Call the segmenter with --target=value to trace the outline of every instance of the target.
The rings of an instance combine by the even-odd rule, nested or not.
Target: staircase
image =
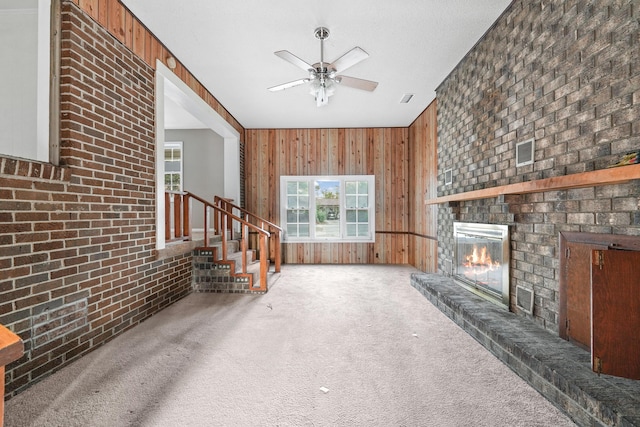
[[[165,234],[167,242],[193,240],[191,216],[192,203],[204,209],[204,219],[203,230],[205,246],[194,249],[193,260],[192,286],[195,292],[267,293],[269,283],[279,276],[270,273],[271,258],[274,264],[274,273],[279,273],[281,264],[281,240],[282,228],[234,204],[228,199],[221,198],[216,196],[214,202],[210,202],[194,194],[187,192],[165,192]],[[207,217],[214,222],[211,230]]]
[[[260,264],[255,255],[255,251],[250,249],[246,250],[246,272],[242,272],[242,255],[240,240],[230,240],[226,242],[227,256],[222,256],[223,251],[221,236],[214,236],[210,246],[195,249],[193,255],[193,264],[192,285],[194,292],[237,293],[257,293],[262,294],[267,293],[268,285],[260,283]],[[267,280],[270,284],[277,279],[272,273],[268,273]],[[267,270],[270,263],[267,259]]]

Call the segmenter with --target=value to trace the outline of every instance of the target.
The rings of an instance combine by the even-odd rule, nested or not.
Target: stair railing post
[[[281,253],[280,234],[279,230],[275,230],[277,231],[273,234],[274,243],[275,249],[274,247],[275,255],[275,272],[278,273],[280,272],[281,264]]]

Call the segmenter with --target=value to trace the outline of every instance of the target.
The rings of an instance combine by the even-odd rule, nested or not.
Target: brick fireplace
[[[640,32],[636,0],[594,2],[587,0],[567,1],[515,0],[437,89],[437,193],[426,202],[437,206],[438,274],[414,275],[412,284],[457,324],[544,395],[566,411],[578,425],[640,426],[640,381],[592,372],[598,357],[575,343],[580,338],[575,327],[567,333],[565,321],[586,308],[575,309],[566,303],[575,299],[590,306],[589,289],[561,289],[563,258],[567,256],[560,239],[579,234],[581,239],[604,241],[603,236],[640,236],[640,164],[609,169],[629,152],[640,150],[640,50],[637,44]],[[457,255],[453,225],[458,222],[508,225],[510,254],[508,312],[456,285],[451,278]],[[516,162],[516,151],[520,142],[533,141],[533,163]],[[614,330],[632,334],[626,343],[634,343],[636,328],[627,326],[623,320],[611,322]],[[534,303],[525,310],[519,303],[516,290],[529,291]],[[593,340],[592,322],[584,332],[584,341]],[[591,272],[591,258],[587,261],[574,255]],[[618,312],[634,313],[638,310],[624,308]]]
[[[635,42],[640,28],[633,0],[594,3],[586,0],[570,2],[524,1],[516,0],[437,89],[438,113],[438,198],[523,183],[547,182],[552,179],[606,170],[628,152],[640,148],[640,96],[640,56]],[[560,232],[574,232],[640,236],[640,182],[632,172],[630,181],[610,184],[595,182],[576,187],[550,188],[541,187],[531,192],[507,194],[497,191],[491,196],[456,200],[438,204],[438,271],[448,276],[455,256],[454,222],[501,224],[509,226],[511,250],[509,308],[518,315],[529,318],[552,333],[559,334]],[[534,139],[533,164],[516,166],[516,147],[518,143]],[[535,295],[532,314],[519,309],[515,300],[515,288],[530,290]],[[452,180],[444,180],[447,172]]]

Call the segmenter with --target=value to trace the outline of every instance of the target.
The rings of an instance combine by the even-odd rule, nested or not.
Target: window
[[[164,146],[164,183],[165,191],[182,191],[182,173],[183,169],[182,142],[167,142]]]
[[[375,178],[371,175],[361,176],[281,176],[281,221],[286,241],[360,241],[373,242],[375,233]]]

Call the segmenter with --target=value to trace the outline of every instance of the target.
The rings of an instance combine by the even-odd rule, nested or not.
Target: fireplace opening
[[[509,230],[507,225],[454,222],[454,229],[455,249],[454,253],[455,257],[453,264],[453,277],[458,284],[479,295],[506,308],[509,306],[509,266],[510,262],[509,241]]]

